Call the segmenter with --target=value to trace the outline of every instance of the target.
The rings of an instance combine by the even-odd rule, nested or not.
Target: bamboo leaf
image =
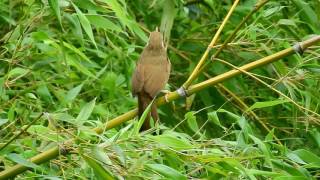
[[[95,100],[97,99],[95,99],[91,101],[90,102],[85,104],[82,108],[76,119],[76,122],[79,124],[81,124],[89,118],[92,112],[95,105]]]
[[[115,179],[111,173],[110,171],[109,171],[101,165],[102,164],[95,159],[91,157],[86,155],[82,155],[82,156],[89,166],[93,169],[95,174],[96,174],[97,178],[103,180],[113,180]]]
[[[15,153],[11,153],[7,155],[7,159],[8,158],[13,161],[24,166],[31,168],[35,168],[35,169],[39,168],[39,166],[24,158],[20,155]]]
[[[48,0],[50,6],[57,18],[60,26],[62,30],[63,27],[62,26],[61,16],[60,12],[59,1],[57,0]]]
[[[158,143],[175,149],[179,150],[186,149],[190,149],[195,147],[190,143],[190,141],[189,140],[180,138],[173,134],[164,134],[162,135],[157,136],[149,137],[153,140]]]
[[[147,167],[159,173],[165,177],[169,179],[182,180],[187,180],[187,178],[182,174],[178,171],[172,168],[162,164],[146,164]]]
[[[80,22],[84,30],[96,48],[98,48],[94,38],[91,25],[89,21],[79,8],[74,4],[72,2],[72,4],[76,11]]]
[[[90,22],[90,23],[94,25],[95,27],[104,29],[105,30],[109,30],[119,32],[123,31],[122,30],[122,29],[111,21],[106,18],[103,17],[99,15],[86,15],[86,16]]]
[[[287,100],[280,99],[280,100],[267,101],[261,102],[256,102],[245,111],[251,111],[255,109],[259,109],[267,107],[270,107],[285,103],[290,102]]]
[[[75,87],[68,91],[66,96],[65,99],[65,103],[72,103],[72,102],[80,92],[82,88],[83,84],[83,83]]]
[[[196,116],[195,116],[193,111],[192,111],[190,112],[189,112],[185,114],[185,118],[187,119],[188,126],[195,132],[197,132],[199,129],[196,118]]]

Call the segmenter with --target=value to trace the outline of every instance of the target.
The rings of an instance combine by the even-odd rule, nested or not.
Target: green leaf
[[[157,172],[162,175],[168,179],[181,180],[187,180],[186,176],[182,174],[178,171],[172,168],[162,164],[146,164],[145,166]]]
[[[138,122],[139,123],[135,126],[134,130],[135,129],[134,133],[135,135],[139,134],[139,130],[140,130],[143,124],[151,109],[152,105],[153,101],[154,103],[154,98],[152,101],[147,107],[144,111]]]
[[[290,102],[287,100],[279,99],[281,100],[268,101],[260,102],[256,102],[250,107],[245,111],[251,111],[255,109],[259,109],[267,107],[270,107],[285,103]]]
[[[280,19],[278,22],[278,24],[283,25],[292,26],[296,27],[297,26],[293,20],[289,19]]]
[[[254,175],[260,175],[260,176],[262,175],[270,177],[277,177],[282,174],[279,173],[277,172],[264,171],[255,169],[249,169],[245,171],[248,173]]]
[[[73,46],[73,45],[66,42],[63,42],[63,45],[67,48],[71,50],[73,52],[78,55],[84,60],[85,60],[91,64],[92,64],[92,61],[82,52],[77,48]]]
[[[80,92],[82,88],[83,84],[83,83],[75,87],[68,91],[66,96],[65,97],[65,102],[68,103],[72,103],[72,102]]]
[[[0,126],[1,126],[9,121],[7,120],[9,119],[1,119],[0,117]]]
[[[11,70],[10,71],[7,75],[8,78],[19,77],[17,76],[22,76],[26,75],[29,71],[29,70],[23,68],[17,67]]]
[[[52,130],[48,127],[46,127],[42,125],[31,125],[27,130],[27,132],[31,134],[40,138],[41,139],[48,141],[48,140],[50,141],[57,142],[65,140],[64,138],[63,138],[57,133]]]
[[[116,15],[119,19],[122,24],[126,26],[133,32],[139,36],[143,41],[147,42],[148,40],[148,38],[139,26],[137,22],[131,19],[132,18],[127,15],[127,10],[116,0],[104,0],[104,2],[108,4],[115,13]]]
[[[47,86],[44,82],[42,82],[37,89],[37,94],[47,102],[53,102],[53,99],[49,90]]]
[[[254,137],[256,136],[250,135],[248,136],[253,140],[255,144],[257,144],[259,148],[262,152],[264,155],[264,156],[269,164],[271,165],[271,155],[269,150],[265,144],[265,143],[260,140],[261,139]]]
[[[94,171],[94,172],[98,179],[105,180],[113,180],[115,179],[111,173],[110,171],[109,171],[101,165],[101,163],[95,159],[91,157],[86,155],[82,155],[82,156],[87,163]]]
[[[24,158],[20,155],[15,153],[11,153],[7,155],[7,159],[8,158],[16,163],[17,163],[24,166],[31,168],[39,168],[39,166],[32,162]]]
[[[96,76],[90,72],[86,66],[84,66],[80,61],[79,63],[79,58],[78,60],[75,56],[67,54],[66,55],[66,59],[69,64],[73,66],[78,70],[84,74],[95,79],[96,79]]]
[[[300,15],[301,19],[303,19],[311,28],[314,32],[315,33],[320,33],[319,27],[320,29],[320,23],[317,15],[319,12],[318,10],[317,14],[310,5],[310,3],[308,3],[303,0],[292,0],[292,1],[297,7],[300,11],[301,12]]]
[[[273,166],[278,169],[282,170],[293,176],[300,176],[309,177],[309,175],[307,172],[305,175],[306,170],[304,168],[297,166],[299,167],[294,167],[291,165],[285,162],[284,162],[281,160],[275,159],[277,160],[272,160]]]
[[[187,113],[186,112],[185,117],[187,120],[188,125],[194,132],[198,132],[199,128],[197,122],[195,114],[194,116],[194,111],[192,111]]]
[[[223,128],[224,128],[221,124],[219,118],[217,114],[217,111],[215,111],[207,113],[208,119],[215,124]]]
[[[93,147],[91,155],[92,155],[92,157],[100,162],[101,162],[107,165],[113,165],[112,161],[109,159],[108,155],[105,150],[102,147],[96,146],[94,147]]]
[[[95,27],[100,28],[106,30],[110,30],[118,32],[121,32],[122,30],[122,29],[111,21],[106,18],[103,17],[99,15],[86,15],[86,16],[92,25],[93,24]]]
[[[50,113],[50,117],[54,119],[54,120],[67,122],[73,124],[77,125],[75,124],[77,124],[74,117],[66,113]]]
[[[60,9],[58,0],[48,0],[50,6],[57,18],[59,22],[61,29],[62,29],[61,17],[60,13]]]
[[[161,134],[163,135],[155,136],[150,137],[151,139],[160,144],[173,148],[178,150],[189,149],[194,148],[194,147],[190,142],[190,141],[184,138],[184,139],[173,134]]]
[[[313,139],[317,145],[319,149],[320,147],[320,133],[317,128],[313,128],[310,132],[310,134],[313,138]]]
[[[175,1],[170,0],[166,0],[164,1],[163,2],[163,11],[162,15],[161,20],[160,32],[163,32],[164,36],[165,42],[168,43],[170,38],[170,34],[174,21],[175,17],[177,13],[177,9],[175,7]]]
[[[309,180],[311,179],[301,176],[277,176],[279,177],[275,177],[274,180]]]
[[[81,110],[76,119],[76,122],[79,124],[81,124],[89,118],[92,112],[95,105],[95,100],[97,99],[95,99],[90,102],[84,105]]]
[[[231,112],[224,109],[218,109],[217,112],[221,113],[225,113],[229,115],[233,120],[234,118],[234,121],[239,122],[240,121],[242,117]]]
[[[264,11],[263,16],[263,17],[267,17],[271,15],[279,12],[283,7],[279,6],[275,6],[277,7],[269,8],[268,9]]]
[[[296,154],[300,159],[307,163],[310,163],[307,165],[315,167],[320,168],[320,157],[309,151],[304,149],[300,149],[292,152],[292,153]]]
[[[273,141],[274,133],[274,127],[267,135],[265,138],[265,141]]]
[[[96,48],[98,48],[94,38],[91,25],[89,21],[86,17],[76,5],[72,3],[72,4],[76,11],[80,22],[84,30]]]

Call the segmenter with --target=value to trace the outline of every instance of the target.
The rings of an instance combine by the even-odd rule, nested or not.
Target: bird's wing
[[[146,64],[144,68],[145,68],[144,75],[145,75],[144,84],[143,89],[144,87],[144,91],[148,93],[151,97],[155,97],[159,91],[160,91],[163,89],[169,78],[170,72],[170,66],[169,61],[165,60],[162,64],[152,65],[154,64]],[[162,58],[166,58],[167,60],[167,56]]]
[[[135,71],[132,78],[132,94],[135,95],[142,90],[144,83],[144,67],[138,63],[137,63]]]

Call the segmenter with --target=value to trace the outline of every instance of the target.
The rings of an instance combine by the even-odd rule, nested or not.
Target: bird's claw
[[[166,94],[164,96],[165,102],[169,103],[167,102],[169,102],[168,95],[170,92],[169,90],[161,90],[161,94],[162,93]]]

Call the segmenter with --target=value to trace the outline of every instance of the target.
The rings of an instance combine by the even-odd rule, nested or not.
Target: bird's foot
[[[169,102],[168,98],[168,94],[171,92],[168,90],[161,90],[161,93],[164,93],[164,97],[166,102],[168,103]]]

